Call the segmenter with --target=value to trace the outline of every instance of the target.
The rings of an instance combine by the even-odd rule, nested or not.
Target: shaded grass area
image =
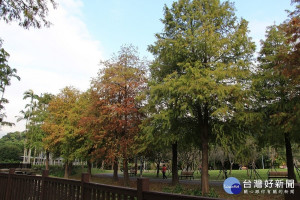
[[[229,174],[229,169],[227,172],[227,177],[234,177],[241,181],[242,182],[245,180],[251,179],[252,180],[256,179],[267,180],[268,178],[268,173],[269,169],[256,169],[258,175],[252,170],[241,170],[232,170],[232,174]],[[223,171],[215,170],[209,170],[209,180],[212,181],[224,181],[225,177]],[[160,177],[156,177],[156,171],[154,170],[145,170],[141,176],[153,179],[162,179],[162,174],[160,171],[159,176]],[[92,174],[111,174],[114,172],[111,170],[103,170],[95,168],[92,169]],[[194,174],[194,178],[195,180],[199,180],[201,179],[201,175],[199,171],[195,171]],[[86,169],[80,170],[80,169],[76,172],[78,173],[87,172],[87,170]],[[280,172],[284,172],[288,170],[286,169],[276,169],[276,171]],[[170,179],[172,175],[172,174],[168,172],[166,174]],[[295,172],[298,182],[300,181],[298,174]],[[140,174],[138,170],[137,176],[141,175]],[[121,174],[123,173],[119,171],[120,175]],[[182,171],[179,171],[179,176],[181,172]],[[274,168],[273,171],[275,171]]]

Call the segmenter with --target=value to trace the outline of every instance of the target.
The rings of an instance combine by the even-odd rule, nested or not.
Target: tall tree
[[[299,122],[300,95],[299,86],[299,74],[297,74],[299,63],[299,57],[295,56],[300,53],[297,47],[299,38],[299,34],[288,34],[286,29],[287,23],[278,26],[274,25],[269,27],[266,32],[266,39],[261,41],[262,47],[258,58],[259,66],[256,77],[253,84],[255,88],[259,93],[257,96],[262,110],[265,114],[265,132],[272,140],[272,144],[280,143],[285,140],[286,155],[288,171],[288,177],[296,181],[294,171],[292,148],[292,142],[299,142],[300,138],[298,133],[300,129]],[[293,41],[292,37],[298,37],[298,40]]]
[[[86,161],[87,161],[88,169],[88,173],[91,175],[92,162],[98,159],[96,151],[97,150],[96,145],[96,144],[93,139],[93,136],[98,134],[100,130],[96,119],[97,111],[93,104],[92,106],[91,90],[81,93],[76,105],[79,116],[80,114],[80,119],[78,123],[78,129],[76,134],[78,134],[81,136],[80,139],[82,143],[81,147],[77,149],[76,153],[78,158],[82,159]]]
[[[7,24],[8,23],[12,21],[16,21],[20,24],[19,25],[27,29],[30,27],[39,28],[43,25],[45,26],[49,26],[51,22],[47,21],[46,17],[48,14],[49,9],[48,8],[50,2],[55,9],[56,5],[56,4],[54,0],[0,0],[0,19],[4,20]]]
[[[291,91],[290,102],[293,106],[291,110],[287,112],[288,116],[287,119],[280,121],[284,121],[285,125],[290,130],[288,130],[291,134],[290,138],[292,142],[296,142],[300,145],[300,138],[299,134],[300,128],[300,75],[300,22],[300,0],[294,0],[291,2],[296,4],[295,10],[289,13],[289,17],[280,27],[284,33],[286,38],[285,44],[290,47],[289,51],[280,52],[279,57],[285,62],[280,69],[284,75],[290,82],[289,86]],[[292,145],[286,142],[286,151],[287,163],[289,170],[289,178],[295,177],[293,167],[292,169],[293,162]]]
[[[78,131],[78,124],[81,116],[76,105],[79,97],[80,92],[76,89],[72,87],[67,87],[62,89],[60,93],[51,100],[48,107],[49,113],[42,128],[48,134],[44,140],[46,146],[45,148],[50,150],[55,155],[60,156],[64,159],[65,169],[65,173],[64,177],[67,178],[69,177],[70,168],[71,163],[75,160],[76,156],[76,151],[81,147],[82,143],[81,137]]]
[[[156,34],[157,42],[149,47],[150,52],[154,53],[155,59],[151,67],[152,82],[151,89],[151,97],[156,106],[157,110],[154,119],[164,120],[173,123],[166,129],[170,133],[178,132],[177,136],[184,132],[195,139],[201,140],[202,160],[202,176],[201,178],[202,192],[205,196],[209,191],[208,174],[208,153],[209,141],[215,133],[217,136],[219,132],[215,127],[217,125],[233,119],[240,110],[244,109],[249,83],[250,67],[255,46],[248,36],[247,21],[243,19],[238,21],[234,14],[234,9],[232,4],[227,1],[222,3],[218,0],[179,0],[178,2],[174,2],[171,8],[165,7],[164,17],[162,21],[164,25],[164,33]],[[179,123],[193,124],[189,131],[174,129]]]
[[[114,158],[118,158],[119,156],[123,159],[124,181],[125,185],[129,185],[128,166],[128,160],[132,155],[134,147],[134,141],[140,130],[139,129],[143,114],[139,111],[143,104],[142,99],[139,95],[142,93],[146,85],[145,70],[145,62],[139,58],[137,50],[134,46],[131,45],[127,46],[122,46],[120,51],[109,60],[101,62],[101,63],[105,68],[99,72],[98,77],[94,78],[92,82],[92,90],[98,94],[98,105],[101,105],[100,112],[101,112],[100,117],[103,128],[103,134],[105,134],[106,141],[110,151]]]
[[[33,90],[30,89],[30,90],[24,92],[23,99],[25,100],[29,98],[30,100],[30,101],[25,107],[26,111],[20,111],[24,113],[24,119],[26,119],[26,129],[25,133],[26,137],[24,147],[24,155],[23,162],[28,163],[32,162],[31,161],[31,157],[32,143],[29,138],[30,138],[35,134],[34,131],[35,131],[33,127],[35,127],[35,125],[33,121],[32,122],[32,118],[37,107],[37,103],[38,95],[35,94]],[[30,127],[31,125],[31,129]]]
[[[17,122],[22,121],[20,120],[25,120],[26,122],[25,128],[26,126],[27,128],[27,123],[30,115],[29,110],[23,111],[25,110],[21,110],[20,112],[21,116],[16,116],[17,118]],[[27,143],[27,140],[25,136],[25,141],[24,139],[23,144],[24,142],[23,147],[24,152],[23,157],[23,163],[27,163],[28,162],[27,158],[28,158],[27,156],[28,152],[26,147]],[[25,129],[24,134],[26,137],[26,131]]]
[[[36,122],[37,126],[37,137],[35,137],[35,142],[38,143],[39,147],[41,145],[46,154],[46,158],[45,167],[46,170],[49,170],[49,164],[50,150],[46,148],[46,146],[44,143],[44,138],[45,138],[47,134],[42,128],[43,125],[49,114],[49,112],[48,108],[51,101],[54,96],[55,95],[53,95],[49,93],[44,93],[39,96],[38,108],[36,116],[36,118],[32,119]]]
[[[85,143],[81,149],[83,151],[85,151],[84,156],[86,157],[89,169],[90,167],[91,161],[100,160],[115,161],[115,153],[112,151],[108,152],[107,146],[109,146],[110,142],[106,137],[106,133],[104,130],[106,123],[102,116],[103,112],[103,102],[100,98],[98,89],[94,88],[93,86],[95,86],[97,81],[95,79],[92,87],[96,90],[91,89],[81,95],[80,99],[82,99],[82,103],[86,104],[86,110],[83,114],[79,122],[80,133],[81,133],[85,141]],[[118,179],[118,175],[117,173],[118,165],[116,165],[116,169],[114,172],[113,178],[116,182]]]
[[[2,119],[5,117],[5,113],[3,111],[5,102],[6,103],[8,103],[8,101],[4,96],[5,91],[6,87],[10,85],[11,83],[11,79],[14,78],[20,80],[20,77],[16,75],[17,70],[13,68],[12,68],[8,65],[8,61],[9,55],[2,47],[2,41],[0,37],[0,128],[2,124],[3,125],[12,125],[12,123],[6,122]]]
[[[277,57],[283,61],[282,65],[277,67],[290,82],[290,87],[292,87],[294,95],[289,98],[295,102],[299,102],[300,94],[299,96],[300,90],[299,86],[300,82],[300,45],[299,41],[300,35],[300,0],[295,0],[293,1],[296,5],[295,10],[289,13],[288,18],[285,22],[280,25],[280,29],[283,31],[285,38],[285,46],[290,48],[282,48],[278,53]],[[298,132],[300,129],[300,105],[298,104],[294,108],[293,114],[289,117],[289,121],[290,125],[294,126],[298,123]]]
[[[28,124],[27,125],[27,130],[26,134],[27,138],[27,144],[29,144],[35,151],[35,156],[39,153],[46,153],[46,170],[50,169],[49,168],[49,150],[45,148],[45,146],[42,139],[46,137],[46,133],[43,131],[42,126],[49,112],[48,111],[48,106],[53,96],[53,95],[48,93],[44,93],[36,97],[37,102],[36,103],[34,110],[30,113],[30,120]]]

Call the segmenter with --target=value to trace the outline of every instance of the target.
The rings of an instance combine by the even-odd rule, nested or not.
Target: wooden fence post
[[[137,200],[143,200],[143,192],[148,191],[149,191],[149,178],[138,178],[137,181]]]
[[[9,171],[7,184],[6,189],[6,198],[4,199],[8,200],[10,199],[12,190],[13,183],[12,182],[12,175],[15,174],[15,170],[14,168],[10,168]]]
[[[41,195],[40,195],[42,200],[46,200],[46,189],[45,178],[49,176],[49,170],[43,170],[42,173],[41,189]]]
[[[86,200],[90,199],[90,195],[86,188],[84,187],[84,183],[89,183],[90,181],[90,177],[91,177],[89,173],[82,173],[81,180],[81,200]]]

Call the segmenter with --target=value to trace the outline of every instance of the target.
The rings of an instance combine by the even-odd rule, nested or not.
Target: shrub
[[[64,165],[49,165],[49,175],[57,177],[64,177],[64,173],[65,171]],[[36,171],[38,172],[36,173],[42,174],[42,170],[46,169],[45,168],[45,165],[35,165],[31,168],[34,169]],[[71,174],[69,175],[74,175],[78,173],[78,171],[82,169],[82,166],[79,166],[75,165],[77,166],[72,166],[71,170]]]

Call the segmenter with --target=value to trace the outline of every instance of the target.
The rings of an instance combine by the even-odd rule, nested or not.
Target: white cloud
[[[272,25],[272,22],[268,21],[251,20],[249,23],[250,36],[252,37],[254,42],[255,42],[257,47],[257,52],[260,48],[260,40],[264,40],[265,39],[265,35],[266,29],[268,26]]]
[[[100,45],[99,41],[93,39],[90,35],[86,25],[81,19],[82,15],[80,10],[83,4],[80,0],[65,0],[60,2],[56,10],[50,10],[48,18],[53,24],[50,28],[35,29],[25,30],[13,23],[9,25],[2,22],[0,24],[0,36],[4,41],[3,46],[10,54],[9,62],[10,66],[18,70],[18,74],[21,78],[20,82],[14,80],[11,86],[7,87],[5,97],[9,99],[10,103],[5,106],[7,117],[6,121],[17,122],[15,117],[24,107],[26,102],[22,100],[23,94],[26,90],[31,89],[38,94],[48,92],[56,94],[64,87],[72,85],[79,89],[84,90],[89,88],[90,78],[95,76],[99,68],[98,64],[102,56]],[[0,137],[6,133],[17,130],[24,130],[24,123],[19,123],[13,128],[3,127],[0,133]]]

